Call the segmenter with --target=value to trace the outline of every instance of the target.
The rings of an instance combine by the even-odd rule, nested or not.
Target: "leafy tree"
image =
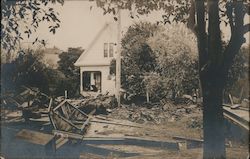
[[[156,66],[156,63],[154,55],[150,47],[148,46],[147,41],[149,37],[151,37],[156,30],[157,29],[157,25],[145,22],[141,22],[132,25],[128,29],[122,40],[122,69],[121,74],[122,72],[122,77],[121,84],[122,82],[122,87],[128,91],[128,92],[137,96],[145,95],[145,86],[143,82],[143,81],[145,74],[155,70]],[[111,61],[111,73],[115,73],[115,61]]]
[[[84,50],[80,47],[76,48],[68,48],[68,51],[66,52],[61,53],[59,56],[60,60],[58,62],[58,70],[62,72],[64,74],[65,78],[64,78],[58,83],[56,92],[58,92],[55,94],[62,94],[66,89],[69,93],[69,97],[73,97],[78,93],[76,93],[79,88],[79,79],[80,77],[79,68],[74,66],[74,64],[79,57],[83,52]]]
[[[148,91],[150,97],[150,101],[158,101],[166,97],[167,96],[169,96],[171,91],[172,91],[168,86],[168,79],[167,81],[163,75],[162,77],[159,73],[153,72],[151,72],[145,76],[143,80],[143,83],[145,83],[146,90]]]
[[[130,0],[126,1],[110,0],[96,0],[96,4],[103,9],[105,14],[110,13],[116,14],[117,8],[130,10],[133,15],[132,7],[138,15],[147,14],[154,10],[163,10],[164,14],[162,15],[164,23],[171,23],[172,21],[183,22],[188,22],[188,27],[193,30],[197,37],[199,66],[199,74],[202,91],[203,101],[203,125],[204,135],[203,158],[225,158],[225,146],[224,119],[222,105],[223,91],[228,80],[228,73],[230,68],[237,53],[239,52],[240,48],[245,41],[244,34],[249,31],[250,24],[244,24],[244,18],[246,14],[250,15],[249,8],[249,2],[245,0],[238,1],[230,0],[195,0],[183,1],[179,0],[173,1],[164,1],[160,0],[148,1],[144,1]],[[226,23],[224,24],[229,24],[231,35],[229,42],[223,50],[222,47],[222,42],[220,26],[221,21]]]
[[[23,52],[20,52],[17,58],[10,63],[8,63],[2,64],[2,71],[1,69],[2,77],[1,82],[3,89],[3,91],[7,90],[18,91],[21,87],[22,85],[31,87],[35,87],[39,88],[42,92],[44,92],[48,93],[48,89],[47,70],[46,65],[41,61],[42,57],[42,54],[37,51],[29,50],[27,50]]]
[[[59,56],[60,60],[58,62],[58,70],[59,70],[64,73],[65,76],[67,77],[71,77],[79,74],[79,68],[76,68],[74,65],[74,64],[79,57],[83,52],[84,50],[80,47],[76,48],[68,48],[68,51],[66,52],[62,52]]]
[[[170,94],[175,98],[178,92],[180,94],[186,93],[191,94],[192,90],[198,88],[198,79],[197,56],[197,48],[195,45],[195,37],[191,31],[178,25],[165,27],[141,22],[140,23],[132,25],[127,32],[122,40],[122,86],[129,92],[136,95],[145,96],[146,94],[146,90],[149,91],[151,100],[157,101]],[[111,73],[115,72],[115,61],[111,61]]]
[[[249,98],[249,46],[245,47],[245,46],[241,48],[239,52],[236,56],[234,60],[233,64],[230,70],[229,71],[229,79],[226,86],[225,92],[224,94],[227,99],[228,97],[228,93],[230,93],[236,97],[245,98]]]
[[[52,4],[60,3],[59,4],[63,5],[64,1],[62,0],[31,0],[27,1],[17,0],[1,0],[2,17],[1,22],[1,47],[8,52],[8,54],[16,49],[20,41],[26,34],[29,39],[31,34],[35,32],[39,26],[41,22],[46,21],[48,24],[48,28],[50,32],[55,33],[56,29],[60,27],[60,21],[58,18],[59,13],[55,11]],[[33,42],[41,42],[45,46],[45,40],[37,38]]]
[[[197,54],[196,39],[192,32],[185,28],[181,25],[176,25],[172,24],[172,26],[169,25],[163,28],[154,35],[155,36],[150,37],[148,41],[149,45],[155,54],[157,63],[157,66],[161,76],[164,77],[165,80],[162,81],[165,87],[159,87],[159,89],[165,89],[165,95],[167,95],[167,92],[171,93],[173,99],[179,95],[187,94],[191,94],[193,90],[198,88],[199,86],[198,73]],[[155,94],[152,91],[151,94]]]
[[[52,96],[53,97],[63,96],[64,95],[65,85],[60,84],[64,82],[61,81],[64,81],[66,78],[64,74],[60,71],[56,69],[50,68],[48,67],[46,71],[46,77],[48,81],[48,86],[49,90],[48,95]]]

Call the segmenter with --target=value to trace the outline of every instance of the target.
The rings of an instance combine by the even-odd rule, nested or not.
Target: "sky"
[[[27,45],[31,45],[32,39],[38,36],[39,38],[47,40],[47,47],[53,47],[55,46],[61,49],[66,51],[68,47],[79,47],[86,48],[91,41],[95,36],[100,29],[108,22],[114,23],[115,26],[118,22],[114,20],[114,16],[110,14],[103,15],[103,9],[95,7],[95,2],[77,1],[65,1],[64,5],[62,6],[58,4],[54,7],[59,13],[59,18],[61,22],[60,24],[60,28],[56,30],[56,34],[50,33],[48,29],[48,24],[44,23],[41,24],[37,32],[29,39],[25,39],[22,43],[23,46]],[[122,34],[124,34],[129,26],[134,23],[140,21],[145,21],[156,22],[157,20],[161,20],[161,16],[158,12],[154,12],[149,16],[141,16],[140,19],[136,17],[133,19],[129,17],[129,12],[124,9],[121,13],[121,20]],[[92,6],[92,9],[89,8]]]
[[[37,32],[33,35],[33,39],[38,36],[38,37],[47,41],[47,47],[53,47],[55,46],[62,50],[66,51],[68,47],[79,47],[86,48],[88,45],[105,23],[109,22],[118,23],[114,20],[113,15],[103,15],[103,9],[95,7],[95,2],[81,1],[74,0],[72,1],[65,1],[64,5],[62,6],[58,4],[54,7],[59,13],[59,18],[61,22],[60,27],[56,32],[56,34],[52,34],[48,29],[48,24],[44,23],[41,24]],[[162,13],[158,12],[154,12],[150,15],[146,16],[140,16],[140,18],[135,17],[134,19],[130,18],[128,11],[124,10],[121,13],[121,18],[122,36],[126,32],[127,28],[132,24],[139,21],[146,21],[155,22],[162,19],[161,18]],[[225,36],[228,38],[230,37],[229,28],[222,27]],[[31,45],[32,39],[25,39],[22,43],[23,46]],[[247,39],[247,43],[249,43],[249,35],[250,34],[246,35]],[[248,22],[250,20],[247,18]],[[89,8],[92,6],[92,9]]]

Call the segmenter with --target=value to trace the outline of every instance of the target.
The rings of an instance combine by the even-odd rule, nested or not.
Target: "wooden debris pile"
[[[117,101],[115,97],[113,96],[103,95],[102,95],[95,97],[91,97],[85,98],[81,100],[69,100],[69,102],[73,105],[78,107],[79,109],[87,114],[93,111],[94,110],[96,110],[95,115],[100,114],[108,114],[108,109],[113,109],[117,107]]]
[[[76,106],[72,105],[68,99],[67,101],[67,99],[63,101],[58,105],[56,107],[52,108],[52,100],[51,98],[49,109],[49,117],[50,121],[53,126],[54,130],[56,130],[64,132],[69,132],[78,134],[82,135],[86,132],[89,125],[90,125],[91,115],[95,113],[95,111],[94,109],[91,113],[87,114],[81,110]]]
[[[22,116],[26,121],[30,119],[31,118],[35,119],[40,118],[44,115],[45,111],[48,107],[49,101],[49,97],[45,94],[41,92],[38,88],[30,88],[23,86],[21,92],[17,94],[13,93],[10,93],[2,97],[2,108],[7,110],[8,109],[12,109],[16,111],[17,110],[21,110],[22,114]]]
[[[123,107],[115,109],[112,112],[109,116],[114,118],[128,120],[133,122],[142,123],[146,123],[150,122],[158,124],[163,123],[166,121],[175,121],[179,120],[183,117],[193,113],[199,113],[201,112],[201,108],[197,105],[192,104],[188,105],[176,105],[169,102],[165,103],[159,104],[151,104],[154,105],[150,107],[138,106],[133,104],[131,105],[123,105]]]

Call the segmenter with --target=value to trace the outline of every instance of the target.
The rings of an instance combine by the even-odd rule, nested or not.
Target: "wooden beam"
[[[224,111],[224,117],[228,119],[237,125],[243,128],[248,131],[249,131],[249,125],[244,124],[240,121],[235,118],[234,118],[226,113]]]
[[[49,103],[48,112],[48,116],[51,123],[55,130],[56,129],[57,129],[56,125],[55,125],[54,121],[51,116],[51,113],[53,113],[52,110],[53,112],[52,107],[53,99],[51,98]]]
[[[69,114],[67,108],[67,103],[69,102],[65,102],[65,104],[61,106],[62,111],[66,118],[69,119]]]
[[[51,114],[49,112],[48,116],[51,123],[55,130],[57,130],[57,128],[52,117],[51,118]]]
[[[201,139],[192,138],[180,136],[173,136],[172,138],[176,140],[184,140],[188,141],[201,142],[202,144],[203,140]]]
[[[143,126],[139,126],[130,124],[125,124],[117,122],[108,121],[95,119],[92,119],[91,122],[99,123],[110,124],[124,126],[132,127],[141,128],[145,128]]]
[[[42,145],[47,145],[54,137],[53,135],[49,134],[47,134],[31,130],[23,129],[17,133],[15,137],[19,139],[22,139],[27,141],[31,143]]]
[[[79,112],[87,117],[89,116],[81,110],[75,106],[68,102],[69,105],[75,109],[79,111]]]
[[[81,128],[81,131],[88,125],[91,119],[90,116],[83,124]]]
[[[105,144],[110,145],[131,145],[147,147],[157,147],[170,149],[175,150],[179,150],[179,146],[177,142],[173,141],[166,141],[149,139],[134,137],[83,137],[83,136],[78,134],[61,131],[53,130],[53,133],[56,134],[64,135],[69,138],[82,140],[84,144],[88,144],[101,145]]]
[[[49,113],[52,107],[52,105],[53,99],[51,97],[48,108],[48,111]]]
[[[53,109],[55,111],[63,105],[67,100],[65,100],[62,102],[57,106]]]

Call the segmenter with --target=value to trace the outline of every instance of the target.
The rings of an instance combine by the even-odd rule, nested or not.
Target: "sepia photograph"
[[[250,1],[246,0],[1,0],[1,90],[0,159],[140,159],[250,159],[249,143],[249,93]]]

